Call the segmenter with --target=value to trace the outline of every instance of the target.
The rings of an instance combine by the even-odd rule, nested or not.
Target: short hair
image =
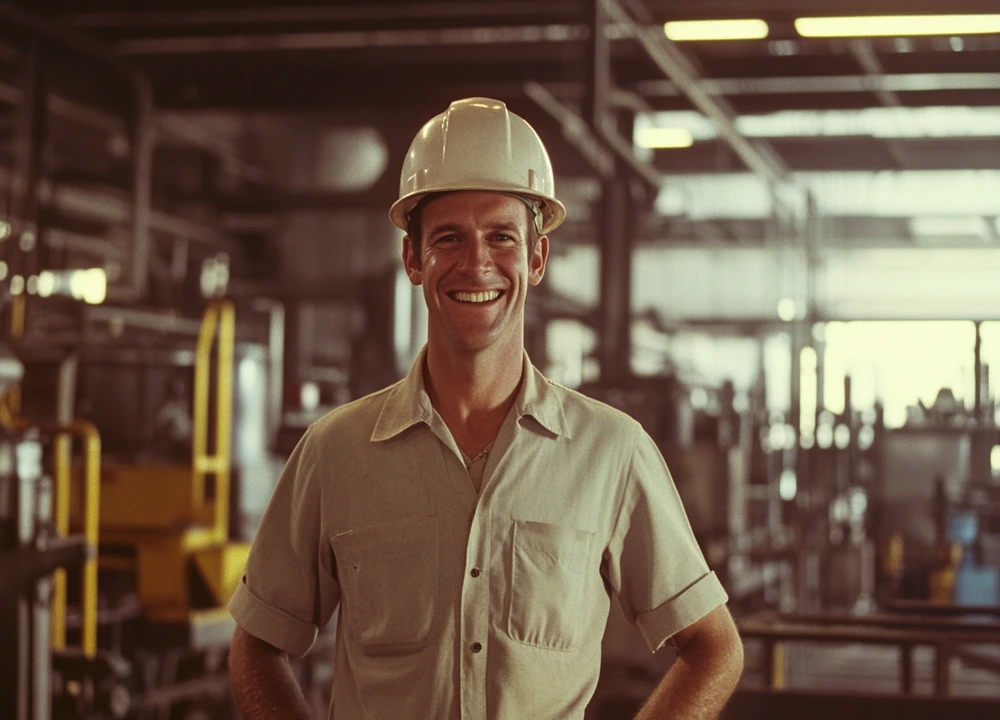
[[[407,234],[410,239],[417,267],[422,267],[422,211],[424,206],[432,200],[447,193],[432,193],[423,197],[408,214],[407,223]],[[525,202],[525,209],[527,213],[527,235],[526,240],[529,259],[533,254],[541,234],[536,224],[535,213]]]

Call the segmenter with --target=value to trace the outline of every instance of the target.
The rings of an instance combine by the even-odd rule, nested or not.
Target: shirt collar
[[[376,422],[370,439],[374,442],[386,440],[421,422],[429,423],[434,414],[430,399],[425,388],[423,373],[427,349],[425,345],[418,354],[407,375],[388,390],[388,396]]]
[[[515,401],[515,406],[518,417],[529,415],[553,434],[571,438],[562,403],[552,384],[530,361],[525,351],[523,358],[522,383]]]
[[[424,383],[424,371],[427,349],[425,345],[418,355],[406,376],[388,390],[388,396],[376,422],[370,439],[374,442],[386,440],[421,422],[430,424],[435,414]],[[547,430],[554,434],[570,437],[561,400],[550,382],[530,361],[525,351],[522,363],[522,380],[514,405],[518,419],[525,415],[532,417]]]

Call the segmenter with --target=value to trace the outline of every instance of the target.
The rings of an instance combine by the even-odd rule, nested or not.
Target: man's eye
[[[451,243],[457,241],[457,236],[453,235],[449,235],[443,236],[435,240],[435,244],[446,244]]]
[[[515,238],[506,234],[500,233],[495,236],[495,239],[501,242],[515,242]]]

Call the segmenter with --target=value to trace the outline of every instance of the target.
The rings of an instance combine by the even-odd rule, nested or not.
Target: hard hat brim
[[[565,207],[558,199],[541,195],[526,188],[497,187],[484,184],[480,186],[464,185],[460,187],[438,187],[411,193],[402,197],[393,204],[389,211],[389,217],[393,224],[405,232],[408,231],[408,218],[409,214],[422,198],[430,194],[470,191],[483,191],[522,195],[536,200],[539,204],[539,208],[542,218],[541,234],[547,234],[553,231],[565,221],[566,211]]]

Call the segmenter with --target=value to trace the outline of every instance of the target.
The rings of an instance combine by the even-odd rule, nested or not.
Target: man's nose
[[[491,257],[489,251],[489,246],[484,238],[473,238],[466,242],[460,260],[460,266],[464,269],[472,271],[479,271],[489,266],[491,262]]]

